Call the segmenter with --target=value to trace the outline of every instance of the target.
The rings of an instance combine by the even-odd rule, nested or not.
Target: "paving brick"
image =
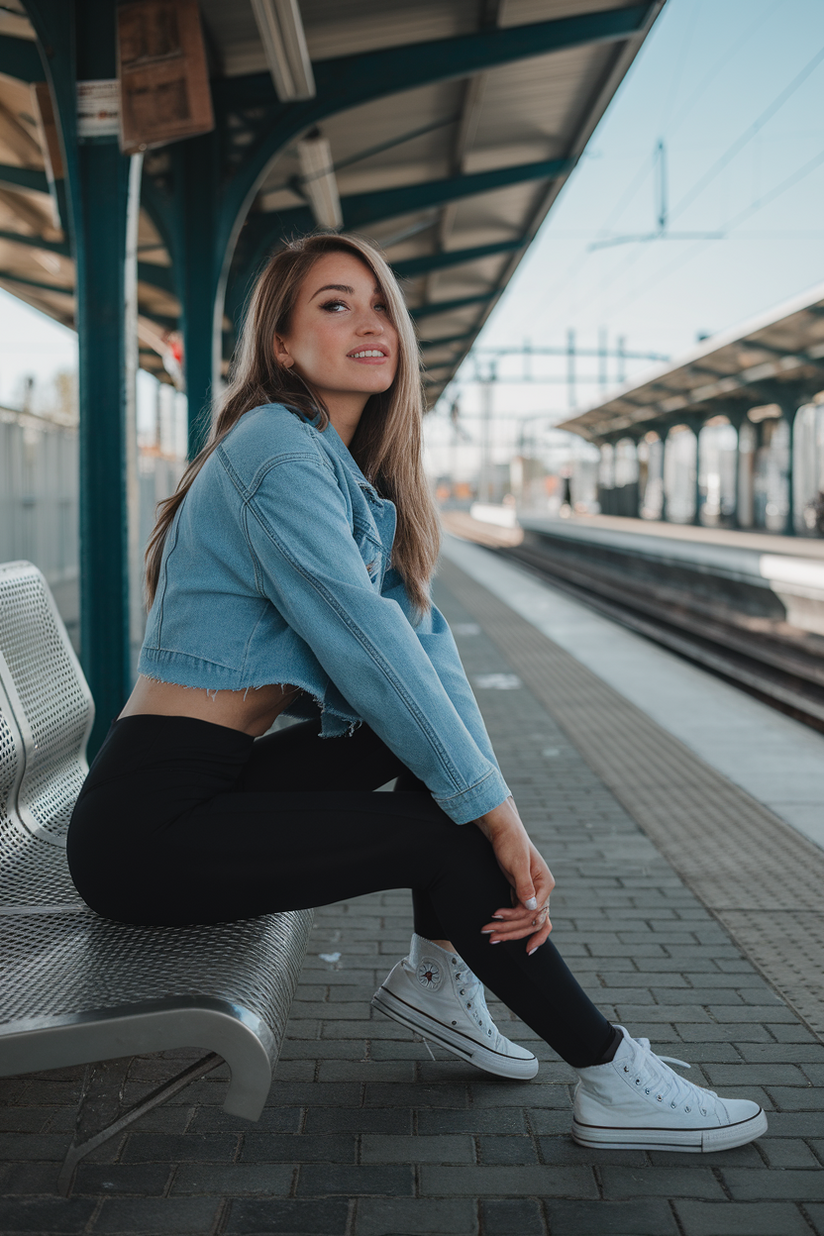
[[[702,1198],[724,1200],[725,1193],[710,1167],[648,1167],[642,1170],[610,1166],[603,1166],[600,1172],[604,1197],[610,1200],[647,1196]]]
[[[820,1162],[810,1145],[800,1139],[794,1139],[772,1138],[768,1136],[759,1140],[759,1146],[771,1168],[820,1168]]]
[[[341,1107],[343,1108],[311,1108],[307,1110],[304,1132],[308,1135],[313,1135],[332,1133],[376,1133],[392,1135],[408,1135],[412,1133],[413,1121],[412,1109],[406,1108],[378,1108],[370,1109]]]
[[[24,1162],[7,1164],[3,1170],[1,1194],[6,1195],[34,1196],[38,1195],[54,1196],[57,1188],[57,1182],[60,1166],[58,1162]]]
[[[236,1157],[239,1138],[231,1134],[202,1134],[188,1133],[183,1135],[147,1134],[134,1133],[128,1137],[123,1157],[123,1162],[132,1163],[153,1161],[168,1162],[199,1161],[204,1162],[230,1162]]]
[[[267,1106],[254,1124],[243,1118],[212,1107],[198,1108],[194,1111],[187,1133],[211,1133],[228,1132],[240,1135],[264,1130],[276,1133],[297,1133],[301,1125],[303,1108],[297,1107],[271,1107]]]
[[[485,1136],[478,1139],[478,1161],[482,1164],[534,1164],[539,1161],[536,1144],[531,1137],[518,1136],[512,1137]]]
[[[418,1135],[440,1135],[446,1133],[492,1134],[522,1134],[528,1132],[523,1108],[509,1107],[452,1111],[447,1109],[422,1109],[417,1112],[416,1122]],[[566,1114],[566,1128],[569,1128],[570,1118]]]
[[[593,1173],[589,1167],[566,1166],[561,1168],[542,1166],[501,1166],[453,1167],[425,1165],[420,1168],[420,1186],[422,1195],[447,1196],[459,1195],[476,1197],[491,1196],[510,1197],[514,1194],[530,1196],[595,1198],[599,1195]]]
[[[354,1163],[356,1159],[356,1139],[354,1134],[331,1135],[308,1137],[304,1135],[295,1136],[266,1133],[249,1133],[244,1138],[239,1157],[240,1162],[288,1162],[292,1163],[324,1161],[342,1163]]]
[[[57,1107],[38,1107],[11,1106],[0,1108],[0,1132],[29,1133],[38,1133],[42,1131],[57,1117],[61,1114],[61,1109]]]
[[[522,1084],[516,1087],[509,1085],[482,1084],[472,1087],[472,1101],[474,1109],[520,1107],[527,1107],[531,1109],[555,1108],[569,1112],[571,1108],[571,1090],[568,1084],[544,1085],[536,1080],[526,1085]]]
[[[318,1083],[347,1081],[397,1083],[414,1083],[416,1062],[412,1059],[392,1059],[380,1061],[371,1059],[366,1061],[344,1061],[340,1060],[320,1061],[317,1078]]]
[[[473,1201],[461,1199],[396,1199],[364,1198],[358,1200],[354,1230],[355,1236],[394,1236],[401,1233],[405,1236],[476,1236],[478,1230],[477,1209]]]
[[[183,1164],[177,1169],[171,1189],[171,1195],[183,1195],[187,1194],[229,1196],[258,1195],[287,1197],[291,1192],[297,1168],[294,1163],[282,1164],[235,1163],[226,1165],[199,1164]]]
[[[7,1134],[0,1135],[0,1161],[18,1162],[23,1161],[45,1161],[63,1162],[71,1138],[64,1133],[58,1134],[21,1134],[17,1135]],[[94,1155],[99,1156],[105,1161],[109,1161],[116,1156],[119,1143],[116,1139],[102,1145]]]
[[[412,1167],[396,1165],[371,1165],[343,1166],[329,1164],[322,1166],[311,1164],[300,1168],[297,1187],[297,1196],[312,1196],[341,1194],[345,1196],[387,1195],[397,1197],[412,1196],[414,1187]]]
[[[780,1199],[820,1201],[824,1199],[824,1172],[817,1170],[786,1170],[769,1172],[744,1170],[733,1168],[722,1172],[724,1181],[733,1199],[737,1201]]]
[[[105,1200],[93,1228],[95,1236],[100,1233],[134,1236],[161,1236],[191,1233],[200,1236],[211,1231],[220,1203],[212,1198],[165,1198],[156,1200],[150,1199],[119,1199]]]
[[[446,1134],[407,1137],[371,1135],[361,1137],[361,1162],[365,1164],[390,1163],[411,1164],[429,1162],[452,1164],[471,1164],[476,1162],[475,1150],[472,1138],[468,1135]]]
[[[97,1205],[96,1201],[81,1199],[49,1199],[25,1200],[0,1199],[0,1229],[4,1236],[14,1236],[18,1233],[35,1233],[39,1236],[55,1233],[72,1236],[85,1230]]]
[[[824,1088],[808,1086],[787,1086],[775,1085],[765,1082],[769,1093],[776,1106],[782,1111],[816,1111],[820,1113],[824,1110]]]
[[[732,1085],[743,1085],[751,1083],[768,1087],[773,1094],[777,1085],[808,1087],[808,1081],[799,1066],[786,1063],[782,1064],[776,1063],[746,1064],[706,1063],[703,1068],[713,1087]],[[819,1102],[822,1095],[819,1091]]]
[[[343,1236],[347,1229],[349,1205],[345,1199],[331,1199],[310,1201],[282,1200],[274,1201],[232,1200],[228,1220],[224,1229],[226,1236],[260,1236],[271,1233],[297,1233],[313,1236]]]
[[[269,1101],[277,1105],[338,1106],[358,1106],[361,1100],[362,1086],[356,1082],[324,1083],[310,1083],[284,1082],[280,1083],[275,1079]]]
[[[797,1206],[787,1203],[777,1202],[745,1203],[719,1203],[676,1200],[673,1205],[685,1236],[809,1236],[810,1229]]]
[[[468,1106],[468,1091],[466,1086],[448,1085],[415,1085],[373,1083],[365,1086],[364,1102],[367,1107],[405,1107],[410,1106],[418,1108],[459,1108]]]
[[[524,1199],[487,1200],[481,1203],[481,1208],[484,1236],[511,1236],[515,1232],[520,1236],[544,1236],[546,1229],[540,1206],[536,1201]]]
[[[576,1202],[551,1199],[545,1203],[545,1209],[553,1236],[642,1236],[677,1236],[678,1230],[672,1211],[666,1201],[657,1199],[645,1199],[628,1202]]]
[[[816,1203],[803,1205],[802,1211],[812,1224],[817,1236],[824,1234],[824,1204]]]
[[[168,1163],[111,1164],[105,1165],[81,1162],[77,1169],[72,1190],[73,1196],[93,1195],[100,1196],[125,1194],[148,1197],[164,1195],[173,1169]]]

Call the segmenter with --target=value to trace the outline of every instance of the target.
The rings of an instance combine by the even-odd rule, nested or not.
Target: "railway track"
[[[824,639],[772,620],[739,613],[681,589],[630,577],[618,568],[590,562],[555,551],[543,541],[522,540],[510,530],[489,529],[463,517],[459,528],[452,519],[444,520],[459,535],[479,542],[505,557],[516,560],[539,577],[601,613],[703,667],[807,725],[824,733]]]

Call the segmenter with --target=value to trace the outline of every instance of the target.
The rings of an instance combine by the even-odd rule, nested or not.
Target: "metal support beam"
[[[8,271],[0,271],[0,281],[17,283],[21,286],[43,291],[71,296],[75,296],[75,290],[73,286],[57,285],[44,281],[31,279]]]
[[[390,263],[398,278],[409,278],[432,272],[451,268],[463,264],[516,251],[526,246],[527,240],[520,238],[514,240],[504,241],[476,247],[431,254]]]
[[[355,230],[377,222],[514,185],[540,180],[557,178],[568,174],[574,166],[574,160],[552,159],[490,170],[348,196],[341,201],[345,230]],[[289,235],[297,231],[312,230],[313,220],[309,207],[297,207],[271,214],[256,214],[249,224],[261,234]]]
[[[65,242],[49,241],[35,235],[28,235],[8,230],[0,229],[0,240],[36,248],[68,257],[72,256],[69,244]]]
[[[130,382],[137,339],[127,332],[125,306],[134,296],[134,279],[127,266],[127,240],[138,216],[139,180],[131,161],[120,154],[116,137],[79,141],[76,126],[76,81],[115,78],[115,8],[110,0],[24,0],[41,46],[52,52],[44,58],[61,133],[67,178],[72,245],[77,269],[77,323],[79,350],[80,451],[81,657],[96,705],[96,721],[89,748],[93,756],[114,716],[120,711],[131,685],[127,468],[129,445]]]
[[[495,292],[488,292],[467,297],[415,307],[410,310],[411,317],[416,320],[422,317],[451,312],[490,301]]]
[[[420,340],[420,347],[424,349],[450,345],[456,343],[463,343],[475,337],[477,331],[474,330],[439,338]]]
[[[33,169],[9,165],[0,165],[0,183],[3,187],[39,191],[45,193],[49,193],[49,184],[45,172]]]
[[[30,40],[6,35],[0,35],[0,74],[26,82],[42,81],[44,77],[43,65],[35,43]]]

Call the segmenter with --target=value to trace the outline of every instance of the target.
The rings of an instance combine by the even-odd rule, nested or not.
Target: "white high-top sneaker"
[[[694,1085],[674,1072],[663,1058],[652,1053],[648,1039],[634,1040],[623,1027],[617,1027],[624,1037],[612,1062],[577,1070],[580,1079],[575,1091],[572,1136],[577,1143],[593,1148],[663,1149],[696,1153],[718,1151],[746,1144],[767,1131],[767,1116],[753,1101],[719,1098],[714,1092]],[[689,1068],[684,1062],[675,1059],[671,1062]]]
[[[507,1078],[526,1080],[538,1073],[538,1059],[527,1050],[511,1042],[498,1031],[487,1009],[482,983],[460,957],[419,936],[413,934],[409,956],[395,966],[373,997],[372,1004],[390,1017],[483,1070]]]

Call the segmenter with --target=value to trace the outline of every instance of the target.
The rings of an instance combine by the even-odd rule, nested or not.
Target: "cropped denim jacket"
[[[169,530],[138,669],[149,678],[212,691],[254,689],[271,683],[293,684],[304,691],[288,711],[291,716],[316,715],[321,708],[323,737],[343,736],[364,720],[429,788],[435,800],[456,823],[466,823],[501,803],[509,795],[446,621],[434,606],[420,619],[391,560],[396,508],[369,484],[331,424],[324,431],[284,406],[273,403],[246,413],[204,464]]]

